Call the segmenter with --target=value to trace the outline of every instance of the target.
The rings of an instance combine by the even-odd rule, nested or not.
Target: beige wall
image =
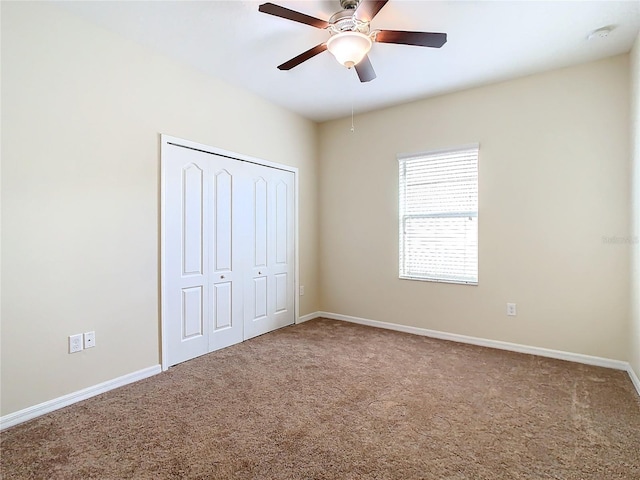
[[[630,247],[632,251],[631,304],[630,329],[630,356],[629,360],[636,374],[640,377],[640,241],[640,114],[640,33],[630,54],[631,70],[631,93],[632,97],[631,108],[631,151],[632,173],[632,204],[631,208],[632,240]]]
[[[627,361],[629,301],[629,247],[603,242],[603,237],[626,237],[629,233],[629,56],[623,55],[601,61],[438,97],[357,116],[355,134],[350,133],[350,118],[320,125],[320,186],[321,304],[324,311],[437,330]],[[398,280],[398,191],[397,154],[466,144],[480,142],[479,287]],[[505,316],[506,302],[517,302],[518,317]]]
[[[302,315],[318,310],[316,209],[317,203],[316,125],[234,87],[195,72],[47,4],[2,2],[2,372],[2,415],[159,363],[158,251],[159,233],[159,133],[164,133],[300,168],[300,282],[307,287],[299,310]],[[67,354],[67,336],[91,330],[96,331],[97,347],[78,354]]]

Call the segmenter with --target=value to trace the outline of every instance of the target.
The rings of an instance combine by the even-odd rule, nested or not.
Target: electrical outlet
[[[516,316],[517,314],[516,304],[514,303],[507,303],[507,316]]]
[[[93,347],[95,347],[95,331],[90,331],[92,332],[88,332],[84,333],[84,347],[85,349]]]
[[[300,286],[300,296],[304,296],[305,292],[305,288],[304,286]]]
[[[79,352],[83,350],[83,335],[81,334],[75,334],[77,335],[73,335],[69,336],[69,353],[74,353]]]

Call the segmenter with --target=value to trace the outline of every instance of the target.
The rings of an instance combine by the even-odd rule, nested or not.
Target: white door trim
[[[167,309],[165,291],[165,247],[166,243],[165,214],[166,200],[165,196],[166,170],[163,158],[166,154],[166,150],[169,144],[175,145],[250,163],[294,173],[294,217],[293,221],[294,235],[294,323],[298,323],[299,313],[299,232],[298,226],[299,190],[298,168],[287,165],[217,148],[164,134],[160,134],[160,220],[160,276],[159,280],[161,329],[161,360],[162,370],[166,371],[169,367],[167,337],[166,313]]]

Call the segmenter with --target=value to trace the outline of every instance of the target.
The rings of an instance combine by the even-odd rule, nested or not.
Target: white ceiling
[[[589,61],[628,52],[640,28],[640,1],[426,1],[390,0],[371,23],[373,29],[384,29],[447,32],[449,41],[440,49],[375,43],[369,55],[378,77],[370,83],[360,83],[355,72],[340,65],[327,51],[288,71],[277,70],[277,65],[328,39],[327,31],[258,12],[259,1],[100,1],[56,2],[59,6],[204,72],[251,91],[260,96],[315,121],[322,121],[350,115],[353,104],[357,113],[417,99]],[[341,7],[338,0],[301,1],[273,0],[271,2],[326,20]],[[606,25],[616,26],[608,38],[588,41],[586,36],[593,30]]]

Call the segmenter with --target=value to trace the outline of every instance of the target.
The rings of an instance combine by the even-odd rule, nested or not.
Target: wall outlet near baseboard
[[[299,292],[300,296],[304,296],[305,292],[305,288],[304,286],[300,286],[299,288]]]
[[[69,336],[69,353],[74,353],[79,352],[83,350],[83,335],[81,334],[77,334]]]
[[[517,314],[516,304],[514,303],[507,303],[507,316],[516,316]]]

